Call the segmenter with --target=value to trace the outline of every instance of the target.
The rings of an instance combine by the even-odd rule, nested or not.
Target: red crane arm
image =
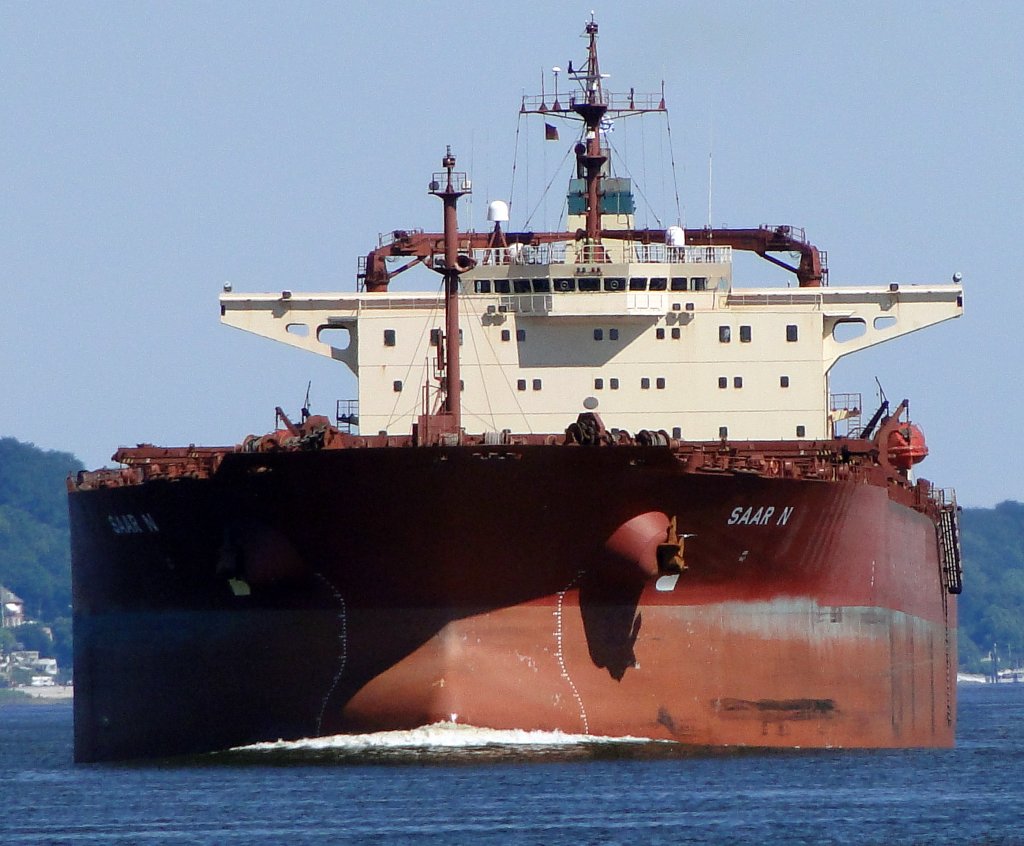
[[[821,251],[804,239],[802,231],[788,226],[741,229],[724,229],[708,228],[685,231],[685,241],[690,246],[730,246],[735,249],[752,252],[795,274],[801,287],[818,287],[828,283]],[[398,230],[392,233],[391,240],[368,253],[359,277],[364,280],[367,291],[386,291],[392,277],[436,255],[444,255],[443,235],[439,233],[410,232]],[[467,251],[498,246],[496,235],[505,241],[500,246],[513,244],[536,245],[581,239],[586,233],[582,230],[575,232],[464,233],[459,235],[459,249]],[[603,239],[632,240],[645,244],[666,242],[666,229],[646,229],[642,230],[603,230],[601,235]],[[794,267],[770,254],[777,252],[799,253],[799,265]],[[394,271],[387,270],[386,258],[407,257],[413,259]]]

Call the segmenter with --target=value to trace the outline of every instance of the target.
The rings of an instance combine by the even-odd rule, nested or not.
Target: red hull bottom
[[[571,591],[556,598],[555,604],[535,603],[452,622],[422,647],[365,686],[339,712],[325,711],[322,733],[402,729],[444,720],[484,727],[550,730],[605,736],[636,736],[706,746],[802,747],[806,748],[952,746],[955,732],[955,671],[946,663],[945,628],[901,613],[869,608],[820,608],[804,600],[700,606],[642,606],[632,662],[618,679],[592,661],[576,595]]]

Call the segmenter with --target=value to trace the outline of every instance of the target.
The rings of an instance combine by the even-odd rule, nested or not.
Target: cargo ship
[[[860,394],[831,394],[829,372],[840,357],[962,314],[960,277],[938,285],[829,286],[826,256],[795,227],[638,229],[632,180],[614,170],[607,121],[666,110],[664,95],[608,91],[598,60],[598,24],[590,18],[584,61],[566,68],[569,93],[523,97],[521,114],[541,117],[547,138],[557,138],[557,122],[576,128],[562,231],[512,231],[506,202],[491,202],[484,230],[459,229],[458,203],[473,187],[449,150],[427,187],[441,202],[442,231],[395,230],[360,260],[351,293],[224,293],[219,298],[222,323],[329,357],[357,374],[359,397],[324,414],[278,412],[276,430],[224,447],[138,445],[114,453],[118,465],[69,478],[74,606],[75,760],[98,761],[197,753],[271,740],[413,728],[444,721],[483,727],[661,739],[697,747],[876,748],[950,746],[956,722],[956,597],[962,586],[956,496],[914,475],[928,449],[904,402],[863,410]],[[747,250],[793,273],[791,286],[733,287],[733,252]],[[412,266],[439,283],[421,292],[392,291],[390,280]]]

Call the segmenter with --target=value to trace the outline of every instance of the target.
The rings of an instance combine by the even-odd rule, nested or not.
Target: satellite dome
[[[491,222],[507,222],[509,219],[509,208],[506,202],[499,200],[495,200],[488,203],[487,220]]]

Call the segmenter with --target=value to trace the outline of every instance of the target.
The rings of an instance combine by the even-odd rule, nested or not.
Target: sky
[[[1024,167],[1024,3],[988,2],[636,2],[597,6],[535,0],[507,3],[144,2],[70,4],[0,1],[0,434],[74,454],[89,467],[103,466],[119,444],[232,444],[273,427],[275,404],[297,412],[308,389],[314,413],[333,413],[335,399],[355,397],[355,380],[343,365],[220,325],[217,297],[226,280],[238,291],[353,291],[357,259],[393,228],[441,228],[439,205],[425,187],[449,143],[474,182],[473,201],[460,207],[460,223],[483,229],[488,199],[509,198],[514,158],[513,229],[535,208],[533,228],[556,225],[558,200],[536,203],[565,153],[517,115],[522,93],[538,93],[544,70],[585,59],[583,27],[593,7],[600,27],[601,62],[610,91],[658,91],[664,79],[672,144],[659,117],[612,131],[615,148],[630,152],[632,177],[647,187],[638,223],[734,226],[794,224],[828,254],[832,284],[944,283],[960,271],[965,287],[965,316],[849,357],[833,369],[832,391],[859,391],[873,408],[876,376],[891,401],[906,397],[932,451],[919,472],[975,508],[1024,497],[1020,323],[1024,312]],[[779,275],[757,260],[736,263],[736,285],[778,282]],[[430,274],[396,287],[435,287]]]

